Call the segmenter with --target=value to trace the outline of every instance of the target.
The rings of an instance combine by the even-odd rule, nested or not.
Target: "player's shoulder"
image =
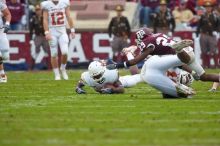
[[[41,7],[43,10],[47,10],[50,6],[51,8],[51,1],[45,1],[41,2]]]
[[[70,0],[60,0],[60,4],[61,3],[66,6],[69,6],[70,4]]]
[[[3,2],[0,1],[0,11],[1,11],[7,8],[7,5]]]

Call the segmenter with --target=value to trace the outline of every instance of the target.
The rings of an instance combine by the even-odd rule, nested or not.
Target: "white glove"
[[[127,39],[127,43],[130,44],[131,42],[131,40],[129,39]]]
[[[111,36],[109,40],[111,43],[113,40],[113,36]]]
[[[216,37],[217,41],[219,38],[219,33],[215,31],[214,30],[212,34]]]
[[[168,34],[167,35],[171,37],[172,37],[172,32],[168,32]]]
[[[32,40],[29,41],[30,44],[34,44],[34,41]]]

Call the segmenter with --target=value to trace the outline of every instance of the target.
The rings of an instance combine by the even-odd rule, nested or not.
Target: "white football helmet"
[[[99,83],[102,82],[103,78],[103,76],[106,70],[106,66],[104,62],[103,64],[103,61],[95,61],[91,62],[88,68],[89,73],[91,77],[92,78],[97,82]]]
[[[189,73],[185,71],[181,71],[178,77],[178,80],[180,84],[183,84],[187,86],[191,86],[194,80],[193,76]]]

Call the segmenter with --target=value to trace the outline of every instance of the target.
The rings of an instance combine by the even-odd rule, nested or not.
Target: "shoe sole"
[[[189,46],[193,44],[193,41],[191,40],[183,40],[181,41],[176,43],[170,46],[177,51],[180,51],[184,48]]]

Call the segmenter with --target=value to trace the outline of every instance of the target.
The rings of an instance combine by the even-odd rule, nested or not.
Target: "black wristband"
[[[125,68],[124,63],[117,63],[116,66],[116,68],[120,69],[118,68],[124,68],[124,66]]]
[[[124,62],[125,67],[127,68],[131,66],[129,62],[130,61],[125,61],[127,62]]]
[[[129,62],[128,61],[121,63],[117,63],[116,65],[118,69],[121,68],[127,68],[131,66]]]

